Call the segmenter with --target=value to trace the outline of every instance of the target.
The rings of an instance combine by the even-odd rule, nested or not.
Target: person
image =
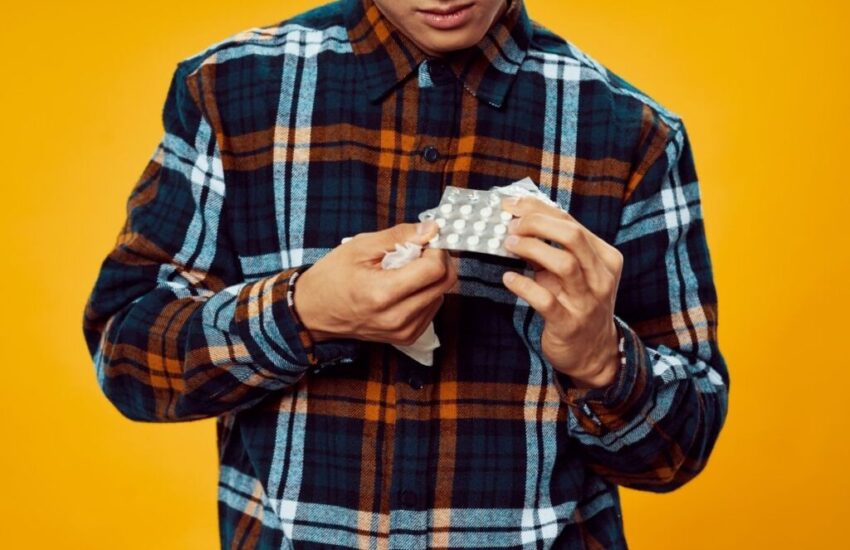
[[[691,146],[682,120],[569,42],[530,18],[522,0],[340,0],[230,37],[177,64],[163,110],[164,137],[128,197],[126,221],[103,263],[85,308],[82,328],[104,395],[130,420],[164,422],[216,418],[220,469],[218,498],[221,545],[232,548],[627,548],[618,486],[656,492],[673,491],[703,471],[727,415],[729,374],[717,340],[718,308]],[[529,176],[555,206],[528,196],[499,206],[512,214],[507,245],[517,258],[441,250],[428,245],[440,227],[418,221],[417,214],[438,204],[446,186],[488,190]],[[419,364],[393,346],[413,344],[432,322],[440,341],[431,366]],[[382,255],[405,241],[421,245],[422,255],[401,269],[381,270]]]

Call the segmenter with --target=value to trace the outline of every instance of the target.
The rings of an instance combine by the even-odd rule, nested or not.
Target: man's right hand
[[[381,261],[385,252],[394,250],[396,243],[402,244],[409,241],[424,245],[439,231],[435,223],[429,221],[421,224],[405,223],[380,231],[357,234],[350,240],[338,246],[303,272],[298,281],[294,298],[296,309],[302,322],[316,341],[338,338],[350,338],[401,345],[412,345],[426,329],[443,302],[443,296],[456,282],[457,274],[445,250],[426,248],[421,257],[398,269],[381,269]]]

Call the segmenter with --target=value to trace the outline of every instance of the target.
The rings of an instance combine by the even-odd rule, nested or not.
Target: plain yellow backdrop
[[[719,296],[719,341],[732,375],[729,419],[705,471],[687,486],[665,496],[623,490],[627,536],[634,549],[813,548],[845,545],[850,479],[848,309],[850,192],[846,166],[850,140],[848,10],[847,2],[727,1],[689,3],[631,0],[550,2],[527,0],[530,16],[564,36],[684,118],[691,137],[701,185],[704,215]],[[181,424],[141,424],[124,419],[100,393],[80,329],[83,307],[102,260],[123,224],[126,197],[160,138],[160,110],[176,62],[244,28],[272,23],[316,5],[318,1],[161,1],[101,3],[83,0],[75,2],[24,2],[5,6],[0,43],[0,113],[2,117],[2,180],[3,312],[0,329],[6,360],[0,380],[2,502],[0,512],[3,548],[213,548],[217,546],[215,433],[213,420]]]

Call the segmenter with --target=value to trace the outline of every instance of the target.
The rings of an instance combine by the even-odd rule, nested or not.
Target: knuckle
[[[624,261],[624,256],[622,252],[618,249],[612,247],[612,256],[614,259],[614,263],[618,270],[622,268]]]
[[[428,305],[425,311],[423,318],[431,321],[443,305],[445,301],[445,295],[446,294],[442,293],[437,295],[435,299]]]
[[[349,247],[353,250],[360,252],[368,249],[372,241],[379,237],[380,233],[378,232],[362,232],[352,236],[351,240],[342,244]]]
[[[417,339],[415,338],[409,337],[403,339],[399,341],[399,345],[406,346],[411,346],[415,343]]]
[[[523,275],[516,277],[515,281],[518,285],[520,290],[523,292],[528,293],[532,291],[533,280]]]
[[[430,248],[426,248],[421,254],[420,259],[423,260],[423,265],[432,266],[445,266],[444,250]]]
[[[583,238],[580,229],[573,223],[568,223],[566,227],[562,237],[564,241],[569,245],[578,245],[582,238]]]
[[[393,314],[388,317],[390,320],[389,322],[393,330],[398,331],[404,331],[409,325],[414,313],[408,312],[402,314]]]
[[[538,232],[545,228],[547,222],[545,214],[533,211],[519,219],[523,225],[523,230],[527,232]]]
[[[558,304],[557,300],[551,293],[547,293],[545,297],[542,300],[541,307],[545,313],[552,313],[557,310]]]
[[[519,232],[527,230],[527,228],[530,222],[529,220],[529,216],[520,216],[514,218],[509,222],[514,232]]]
[[[371,306],[371,295],[362,285],[356,284],[351,289],[350,293],[352,304],[356,306],[369,305]]]
[[[403,314],[396,317],[396,321],[394,326],[394,330],[402,332],[409,330],[415,319],[418,314],[414,311],[408,311]]]
[[[536,226],[544,222],[546,217],[543,213],[539,212],[530,212],[525,218],[528,224]]]
[[[458,275],[455,270],[451,270],[448,275],[447,280],[445,286],[445,290],[449,290],[457,284],[458,280]]]
[[[423,266],[425,269],[425,276],[430,280],[436,280],[442,278],[446,272],[446,266],[439,257],[435,257],[426,258],[427,263]]]
[[[355,298],[351,300],[351,304],[350,309],[351,315],[361,318],[365,318],[371,315],[373,308],[372,304],[369,303],[364,295],[363,297],[359,298]]]
[[[609,296],[614,293],[616,289],[615,278],[610,274],[604,274],[601,276],[600,289],[604,296]]]
[[[409,346],[416,342],[419,336],[416,329],[415,325],[409,325],[398,332],[398,336],[400,339],[401,345]]]
[[[535,197],[529,196],[522,196],[517,204],[520,209],[520,213],[523,215],[527,215],[534,212],[538,206],[539,201]]]
[[[527,286],[527,281],[525,277],[520,273],[513,272],[516,274],[513,279],[512,286],[514,286],[517,291],[522,292],[526,290]]]
[[[574,274],[577,267],[576,261],[569,255],[564,254],[556,261],[556,272],[561,275],[568,276]]]
[[[502,199],[502,204],[506,205],[514,211],[515,215],[520,215],[523,207],[526,206],[522,196],[518,196],[516,197],[507,197]]]
[[[401,317],[396,315],[389,315],[385,314],[377,317],[377,321],[379,326],[385,331],[396,334],[404,328],[404,323]]]
[[[389,292],[384,288],[378,287],[374,289],[369,293],[368,300],[369,305],[376,309],[381,309],[390,303],[390,297]]]
[[[389,332],[389,334],[384,337],[383,341],[390,344],[394,345],[399,346],[405,345],[403,338],[400,337],[397,332]]]
[[[386,236],[394,242],[405,242],[411,234],[415,233],[414,224],[408,223],[402,223],[391,227],[385,230]]]

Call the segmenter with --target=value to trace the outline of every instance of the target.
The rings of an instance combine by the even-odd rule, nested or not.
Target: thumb
[[[388,229],[390,239],[394,241],[390,244],[391,248],[396,243],[403,244],[408,241],[424,245],[433,237],[438,234],[439,229],[436,223],[432,220],[428,220],[418,223],[402,223]]]

